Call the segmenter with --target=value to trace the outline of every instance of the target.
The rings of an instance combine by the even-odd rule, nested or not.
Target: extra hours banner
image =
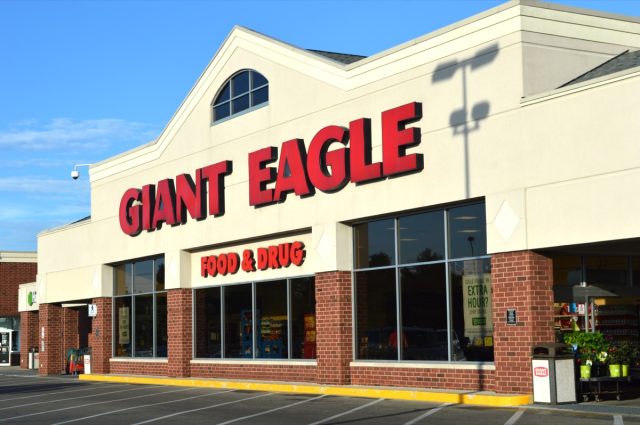
[[[463,275],[462,283],[465,336],[470,338],[473,345],[492,345],[492,343],[486,344],[484,339],[491,336],[493,329],[491,299],[491,273]]]

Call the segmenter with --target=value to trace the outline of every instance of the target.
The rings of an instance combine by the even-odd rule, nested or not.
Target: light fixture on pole
[[[73,169],[71,172],[71,178],[75,180],[76,180],[79,178],[80,174],[77,168],[80,167],[84,166],[88,167],[92,165],[93,164],[75,164]]]

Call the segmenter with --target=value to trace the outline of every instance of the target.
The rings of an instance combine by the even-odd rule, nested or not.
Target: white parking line
[[[15,378],[17,379],[10,379],[6,380],[4,379],[0,380],[0,387],[4,387],[15,386],[19,384],[24,381],[23,379],[19,379]],[[29,382],[25,384],[28,385],[37,384],[37,382]]]
[[[7,376],[4,375],[0,376],[0,382],[15,381],[19,381],[23,380],[16,376]]]
[[[218,407],[237,403],[249,400],[273,395],[273,393],[267,393],[256,396],[233,401],[220,403],[215,405],[194,409],[178,412],[168,415],[151,419],[133,424],[134,425],[140,425],[148,423],[154,422],[173,417],[198,411],[210,409]]]
[[[19,418],[35,416],[72,409],[76,409],[89,406],[116,402],[126,400],[130,400],[158,395],[184,391],[190,390],[192,388],[187,388],[185,389],[176,390],[157,393],[147,394],[138,396],[98,402],[84,404],[82,405],[71,406],[64,408],[56,409],[40,412],[23,415],[7,418],[0,419],[0,422],[4,422],[15,419],[19,419]]]
[[[325,397],[327,395],[322,395],[297,402],[287,405],[272,409],[262,412],[242,417],[231,420],[217,424],[220,425],[225,425],[229,424],[243,420],[267,414],[272,412],[281,410],[289,408],[298,405],[315,400]]]
[[[63,401],[76,400],[86,398],[94,397],[102,395],[131,391],[139,390],[141,388],[131,388],[127,389],[101,393],[76,397],[58,399],[38,402],[29,403],[21,405],[13,405],[8,407],[0,408],[0,411],[5,410],[30,406],[42,404],[59,402]]]
[[[505,425],[512,425],[516,424],[516,423],[524,413],[525,411],[524,409],[520,409],[514,413],[505,423]]]
[[[454,403],[445,403],[447,404],[443,404],[438,407],[431,409],[423,414],[410,421],[405,423],[404,425],[412,425],[416,423],[424,418],[436,413],[441,410],[448,406],[450,406]]]
[[[613,424],[616,425],[623,425],[623,419],[621,415],[614,415],[613,420]]]
[[[382,398],[373,401],[364,405],[358,407],[342,413],[338,414],[332,416],[313,423],[308,425],[317,425],[328,421],[339,417],[344,416],[357,411],[373,405],[385,400]]]
[[[45,393],[41,393],[33,395],[18,397],[4,399],[0,399],[0,403],[2,402],[19,400],[24,399],[39,397],[43,397],[45,395],[59,394],[63,394],[82,391],[86,391],[90,389],[99,389],[109,387],[115,384],[108,384],[106,385],[100,386],[84,387],[80,389],[61,391],[49,392],[45,390],[41,390]]]
[[[108,415],[125,411],[138,409],[148,407],[173,403],[199,398],[222,394],[237,391],[235,390],[226,390],[228,391],[223,391],[205,394],[183,398],[177,400],[165,401],[162,402],[136,406],[115,410],[89,416],[74,419],[62,422],[59,422],[53,425],[60,425],[87,419]]]

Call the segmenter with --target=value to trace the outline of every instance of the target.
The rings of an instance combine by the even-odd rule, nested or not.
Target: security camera
[[[76,180],[79,178],[80,174],[78,170],[78,167],[87,166],[85,167],[89,167],[93,164],[87,164],[75,164],[73,169],[71,172],[71,178],[75,180]]]

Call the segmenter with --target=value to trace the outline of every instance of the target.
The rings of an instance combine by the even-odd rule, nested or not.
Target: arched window
[[[213,122],[219,121],[240,113],[254,108],[264,103],[268,102],[268,80],[262,75],[256,71],[252,70],[244,70],[235,74],[225,83],[212,104],[213,114]]]

